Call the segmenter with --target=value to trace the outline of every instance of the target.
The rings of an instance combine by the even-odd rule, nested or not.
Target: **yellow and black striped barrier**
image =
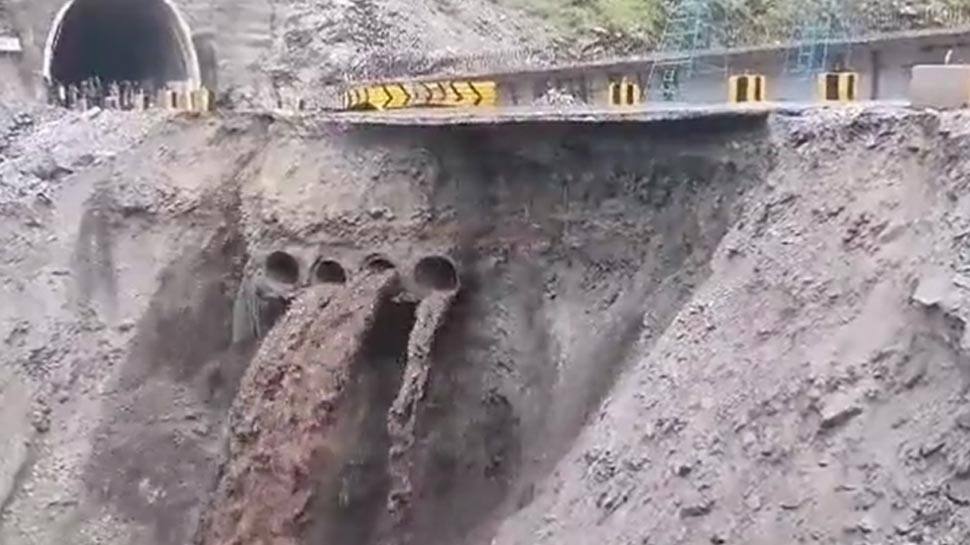
[[[215,107],[215,94],[210,90],[204,87],[194,90],[189,93],[189,110],[194,112],[209,113],[214,111]]]
[[[497,105],[497,84],[493,81],[442,81],[432,82],[393,83],[355,87],[347,90],[344,95],[343,106],[345,110],[385,110],[428,107],[488,107]]]
[[[832,73],[823,73],[818,76],[818,91],[820,99],[824,102],[855,102],[858,98],[858,89],[859,75],[854,72],[836,72]]]
[[[169,89],[165,89],[159,92],[157,99],[157,103],[161,108],[171,110],[201,113],[209,113],[215,111],[215,96],[214,92],[204,87],[189,91],[180,91]]]
[[[638,84],[633,80],[625,77],[617,81],[612,81],[609,86],[609,102],[611,106],[633,106],[641,103],[642,96],[640,88]]]
[[[767,101],[767,86],[766,77],[762,75],[739,75],[729,77],[729,102],[733,104],[748,103],[758,103]]]

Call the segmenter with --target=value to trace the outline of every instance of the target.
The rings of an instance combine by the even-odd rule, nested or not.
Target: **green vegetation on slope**
[[[874,30],[889,30],[943,26],[970,22],[970,0],[711,0],[712,27],[708,37],[713,43],[724,45],[779,43],[788,41],[799,27],[803,29],[823,13],[831,14],[837,25],[849,33],[858,33]],[[661,40],[668,15],[685,0],[492,0],[525,11],[547,22],[561,39],[562,45],[578,53],[601,51],[618,52],[644,52],[652,48]]]
[[[662,25],[666,15],[664,7],[659,0],[495,0],[499,3],[518,8],[547,22],[561,38],[562,45],[577,51],[587,51],[596,49],[623,50],[633,50],[649,47],[661,33]]]
[[[658,0],[499,0],[541,17],[548,21],[558,29],[571,32],[612,31],[649,34],[655,31],[664,14],[664,8]]]

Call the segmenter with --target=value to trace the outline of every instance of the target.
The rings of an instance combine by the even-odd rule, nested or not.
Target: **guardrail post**
[[[612,106],[634,106],[640,104],[642,100],[641,90],[638,84],[632,79],[624,77],[617,81],[611,81],[609,85],[609,104]]]
[[[858,98],[858,91],[859,77],[858,73],[852,72],[834,72],[818,74],[818,95],[823,102],[855,102]]]
[[[735,104],[752,103],[761,103],[767,101],[767,78],[763,75],[744,74],[746,75],[731,76],[728,81],[729,91],[729,103]]]

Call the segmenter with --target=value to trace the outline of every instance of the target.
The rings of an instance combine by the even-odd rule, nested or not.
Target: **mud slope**
[[[767,171],[764,122],[592,127],[566,124],[420,129],[345,128],[331,124],[293,124],[243,116],[218,119],[142,118],[104,112],[85,125],[75,113],[52,119],[12,118],[1,196],[3,226],[0,393],[4,403],[3,428],[12,439],[0,447],[0,537],[4,543],[179,545],[195,536],[224,464],[228,405],[257,345],[288,305],[312,286],[333,282],[319,267],[326,262],[348,283],[325,286],[336,295],[355,288],[369,269],[396,268],[407,300],[426,299],[413,330],[402,328],[401,354],[374,354],[393,376],[411,365],[405,388],[353,390],[350,405],[367,409],[369,433],[340,489],[323,488],[337,503],[308,503],[303,536],[327,536],[337,543],[448,543],[489,538],[495,522],[530,496],[532,480],[543,475],[580,429],[589,409],[600,403],[641,336],[661,331],[706,272],[705,264],[736,213],[735,201]],[[461,291],[427,296],[442,286],[415,273],[423,263],[454,263]],[[374,521],[367,524],[328,524],[340,520]],[[333,342],[324,332],[312,342]]]
[[[429,466],[426,460],[416,459],[425,452],[417,443],[419,438],[428,432],[418,427],[426,423],[424,415],[434,362],[432,354],[436,336],[445,322],[455,298],[455,291],[429,294],[417,307],[414,325],[408,342],[407,359],[400,390],[388,413],[387,427],[390,443],[388,454],[388,469],[391,485],[387,498],[389,516],[381,537],[384,543],[411,543],[410,517],[415,505],[425,495],[419,487],[428,481],[421,472]]]
[[[777,119],[772,128],[775,161],[767,180],[739,202],[740,213],[711,257],[709,277],[698,284],[653,345],[644,344],[631,356],[632,364],[552,474],[537,487],[533,501],[503,525],[495,544],[698,544],[703,543],[958,544],[970,534],[970,410],[967,397],[968,357],[968,225],[969,119],[905,111],[850,112]]]

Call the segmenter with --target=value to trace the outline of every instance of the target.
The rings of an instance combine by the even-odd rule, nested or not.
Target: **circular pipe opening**
[[[268,277],[273,280],[285,284],[296,284],[299,280],[300,269],[299,264],[295,257],[285,252],[277,251],[268,256],[265,263],[265,270]]]
[[[314,275],[317,282],[323,284],[345,284],[347,281],[347,276],[344,268],[339,262],[332,260],[322,260],[317,263]]]
[[[432,256],[421,259],[414,268],[414,278],[416,283],[420,286],[426,289],[446,291],[455,290],[458,286],[458,275],[456,267],[449,259],[439,256]]]
[[[385,272],[389,270],[396,269],[396,265],[385,256],[378,254],[374,254],[367,257],[364,262],[364,269],[369,272]]]

